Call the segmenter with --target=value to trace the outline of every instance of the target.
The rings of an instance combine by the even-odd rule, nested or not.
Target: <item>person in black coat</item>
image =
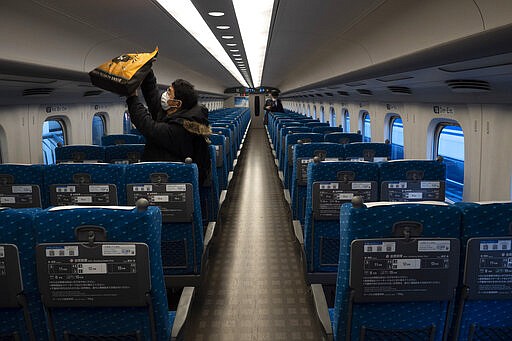
[[[151,70],[142,83],[140,87],[146,103],[147,108],[143,105],[136,92],[130,95],[126,100],[131,121],[144,137],[146,141],[142,161],[161,161],[184,162],[187,157],[192,158],[193,162],[197,164],[199,171],[199,184],[203,184],[211,175],[211,165],[209,153],[209,136],[212,132],[209,124],[207,108],[198,104],[198,97],[193,85],[182,79],[176,79],[167,90],[161,94],[158,89],[155,74]]]
[[[279,94],[280,93],[276,90],[272,90],[271,93],[271,98],[267,99],[265,103],[265,111],[264,124],[266,125],[268,122],[268,113],[271,112],[284,112],[284,109],[280,99],[278,98]]]

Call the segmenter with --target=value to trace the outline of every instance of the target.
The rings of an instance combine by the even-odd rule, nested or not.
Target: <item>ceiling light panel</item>
[[[231,73],[237,81],[244,86],[248,86],[248,82],[244,78],[235,65],[223,47],[217,39],[194,5],[190,0],[156,0],[160,5],[164,9],[183,27]],[[223,16],[225,13],[218,11],[211,11],[207,13],[211,16]]]
[[[274,4],[274,0],[261,0],[257,1],[237,0],[232,0],[243,41],[255,88],[260,87],[263,69],[272,14]]]

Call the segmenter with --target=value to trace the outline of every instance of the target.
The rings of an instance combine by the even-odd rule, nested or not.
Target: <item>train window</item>
[[[320,122],[324,123],[325,121],[325,111],[323,106],[321,106],[320,109]]]
[[[94,145],[98,145],[98,147],[101,143],[101,137],[105,135],[106,127],[106,122],[105,115],[102,113],[97,113],[93,116],[92,127],[92,144]]]
[[[335,127],[336,127],[336,113],[334,107],[330,107],[330,126]]]
[[[344,132],[350,132],[350,115],[348,111],[349,110],[344,110],[343,119],[343,128]]]
[[[462,129],[458,124],[450,123],[441,123],[437,125],[435,132],[434,155],[437,156],[442,156],[446,165],[446,199],[453,202],[462,201],[464,182],[464,135]]]
[[[42,135],[42,144],[43,158],[44,164],[55,164],[55,147],[65,145],[64,122],[58,119],[49,119],[44,122],[43,126]]]
[[[307,112],[307,116],[310,117],[311,117],[311,113],[310,106],[308,103]]]
[[[371,142],[371,132],[370,115],[368,112],[364,112],[361,117],[361,128],[363,138],[363,142]]]
[[[404,152],[403,129],[403,123],[401,117],[397,115],[393,115],[390,120],[390,134],[389,139],[391,143],[392,151],[391,159],[404,159]]]
[[[317,119],[317,114],[316,105],[314,105],[313,108],[313,118],[316,119]]]
[[[123,117],[123,132],[124,134],[128,134],[131,132],[132,126],[130,119],[130,117],[128,111],[125,111]]]

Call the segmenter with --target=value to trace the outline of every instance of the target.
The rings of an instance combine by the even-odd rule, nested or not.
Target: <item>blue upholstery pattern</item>
[[[223,125],[221,126],[217,126],[213,123],[211,127],[213,134],[217,134],[222,135],[226,138],[226,147],[228,162],[227,169],[228,167],[228,172],[233,170],[233,162],[235,158],[236,154],[236,143],[233,139],[234,132],[231,131],[230,128]]]
[[[365,154],[371,154],[368,156],[372,156],[380,158],[386,158],[388,161],[391,157],[391,144],[381,143],[372,143],[359,142],[355,143],[345,144],[346,156],[347,159],[356,158],[363,158],[367,161],[375,161],[371,159],[367,159]]]
[[[120,144],[118,145],[110,145],[105,147],[105,162],[110,163],[119,163],[123,164],[139,162],[142,158],[144,150],[144,144]]]
[[[378,182],[378,165],[374,163],[364,162],[346,162],[342,161],[338,162],[328,162],[310,163],[308,166],[306,204],[306,208],[304,230],[304,245],[307,263],[307,268],[308,272],[337,272],[337,264],[339,252],[339,214],[334,220],[316,220],[313,215],[313,207],[312,203],[313,191],[313,183],[319,181],[337,181],[338,172],[343,171],[354,172],[354,181],[373,181]],[[332,247],[325,247],[328,245]]]
[[[336,132],[343,132],[343,129],[340,127],[322,126],[312,127],[312,132],[315,133],[328,134]]]
[[[103,162],[105,158],[105,151],[103,147],[94,145],[68,145],[64,146],[55,148],[55,157],[57,163],[62,162],[72,161],[77,162],[82,162],[85,160],[90,160],[99,162]]]
[[[299,170],[297,167],[297,160],[300,158],[313,158],[315,151],[321,150],[326,152],[326,158],[335,158],[344,159],[345,155],[344,146],[339,144],[322,142],[297,144],[293,151],[293,161],[291,179],[291,188],[292,210],[294,219],[300,220],[301,224],[304,224],[305,206],[307,187],[306,185],[299,185],[298,176]]]
[[[162,254],[165,275],[172,275],[200,274],[202,264],[201,259],[203,251],[203,234],[201,208],[199,192],[198,177],[198,170],[196,164],[191,164],[168,162],[144,162],[126,166],[126,184],[147,183],[151,183],[150,178],[151,174],[158,173],[166,173],[168,176],[168,183],[191,183],[193,187],[194,204],[193,223],[166,223],[162,225]]]
[[[101,141],[101,145],[104,146],[123,144],[142,144],[146,143],[142,135],[130,134],[115,134],[111,135],[106,135],[102,136]]]
[[[217,220],[217,215],[219,207],[219,185],[217,173],[216,160],[216,153],[215,146],[211,145],[210,144],[209,148],[211,163],[211,181],[209,185],[200,187],[201,209],[203,225],[207,226],[208,222],[212,222]]]
[[[302,123],[301,123],[297,121],[290,121],[292,122],[287,122],[279,126],[279,130],[277,135],[276,138],[276,142],[274,145],[275,152],[279,159],[283,151],[282,150],[282,145],[284,144],[286,135],[287,135],[290,130],[291,129],[297,127],[303,127]]]
[[[4,178],[7,177],[11,178],[13,184],[22,185],[38,185],[40,189],[41,195],[41,201],[42,207],[47,207],[48,203],[45,196],[43,191],[44,167],[43,165],[36,165],[14,164],[0,164],[0,178]]]
[[[209,138],[210,138],[211,144],[215,146],[220,146],[222,151],[222,160],[223,160],[222,164],[216,164],[217,168],[217,173],[219,184],[219,190],[223,190],[227,189],[227,180],[229,171],[228,170],[228,155],[229,151],[226,143],[226,137],[222,135],[216,134],[211,134]]]
[[[36,215],[35,221],[36,239],[37,243],[52,243],[75,242],[75,228],[84,225],[92,225],[104,227],[107,232],[107,241],[116,242],[137,242],[146,243],[149,248],[152,305],[155,317],[157,337],[161,341],[169,339],[170,329],[167,300],[160,253],[161,221],[160,210],[156,207],[148,207],[147,211],[138,212],[135,208],[131,210],[87,207],[56,210],[47,210]],[[135,330],[140,330],[143,334],[143,339],[149,340],[150,334],[150,324],[146,307],[98,307],[94,308],[52,308],[57,340],[63,340],[63,330],[78,334],[94,334],[99,335],[126,334]]]
[[[286,136],[290,134],[297,133],[307,133],[311,132],[311,128],[308,128],[298,124],[301,124],[299,123],[296,124],[298,125],[288,126],[281,128],[281,136],[279,140],[275,142],[277,142],[277,146],[274,146],[275,148],[276,155],[280,162],[279,166],[280,168],[278,169],[282,170],[283,165],[281,165],[281,159],[284,158],[286,142]]]
[[[423,171],[423,180],[446,180],[446,168],[445,164],[435,160],[392,160],[381,164],[380,165],[380,181],[395,181],[407,179],[407,172],[411,170],[418,170]]]
[[[325,139],[324,137],[325,142],[329,142],[342,144],[346,144],[358,142],[362,142],[362,134],[352,133],[335,132],[331,133],[325,134]]]
[[[392,227],[395,222],[404,221],[414,221],[423,224],[422,237],[435,237],[458,238],[460,233],[461,213],[456,207],[441,203],[436,204],[428,203],[382,203],[376,202],[361,208],[353,208],[351,204],[343,204],[340,213],[340,246],[333,332],[336,340],[345,340],[345,334],[347,330],[347,311],[350,291],[349,286],[350,262],[350,244],[354,239],[391,237],[392,233]],[[430,327],[433,323],[436,327],[435,340],[441,340],[448,308],[448,302],[427,302],[381,303],[353,304],[352,328],[351,339],[358,340],[361,326],[377,329],[397,329],[402,330]]]
[[[124,179],[125,165],[105,164],[80,164],[74,163],[72,164],[67,164],[49,165],[44,168],[44,186],[42,192],[45,194],[47,202],[50,203],[49,191],[50,185],[61,184],[72,184],[76,182],[73,178],[75,174],[86,174],[90,175],[91,184],[115,184],[117,191],[118,205],[124,205],[126,202],[126,191]]]
[[[293,167],[293,145],[297,144],[299,140],[307,139],[311,142],[323,142],[323,135],[315,133],[294,133],[286,136],[285,143],[283,146],[283,156],[280,160],[281,167],[284,169],[284,177],[285,181],[284,186],[286,188],[290,188],[291,183],[291,179]]]
[[[461,202],[454,204],[461,210],[463,223],[462,230],[462,240],[463,260],[464,258],[467,242],[470,238],[477,237],[499,237],[510,236],[512,233],[512,203],[477,203]],[[512,300],[466,300],[462,312],[461,325],[456,327],[460,328],[459,335],[459,340],[468,340],[469,332],[472,325],[476,325],[476,335],[482,332],[482,326],[484,332],[489,332],[489,327],[493,328],[508,327],[508,338],[512,329],[512,322],[510,318],[512,315]],[[475,340],[491,340],[492,337],[486,338],[482,336],[479,338],[475,336]],[[463,270],[464,263],[461,264]]]
[[[35,335],[37,340],[47,340],[48,338],[45,317],[37,282],[35,260],[35,239],[33,223],[35,214],[41,211],[41,209],[4,209],[0,210],[0,243],[15,244],[18,248],[24,291],[28,304],[31,319]],[[30,340],[22,311],[21,309],[10,309],[0,308],[0,335],[18,332],[22,341]]]

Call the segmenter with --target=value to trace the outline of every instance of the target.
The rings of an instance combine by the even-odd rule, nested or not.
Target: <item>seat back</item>
[[[101,145],[104,146],[124,144],[141,144],[145,143],[144,137],[142,135],[132,134],[113,134],[111,135],[105,135],[101,137]]]
[[[22,208],[41,207],[47,207],[47,202],[45,196],[41,196],[41,190],[43,186],[43,165],[0,164],[0,207]]]
[[[201,271],[201,262],[203,251],[203,234],[201,209],[198,180],[198,172],[197,165],[192,163],[188,164],[175,162],[144,162],[126,166],[127,204],[133,204],[141,197],[148,199],[151,205],[159,206],[162,212],[162,254],[164,273],[171,276],[186,275],[199,275]]]
[[[336,132],[333,132],[325,134],[325,142],[329,142],[342,144],[346,144],[358,142],[362,142],[362,135],[357,133],[350,133]]]
[[[234,132],[228,127],[224,126],[216,126],[212,124],[211,128],[213,134],[223,135],[226,140],[226,145],[227,159],[228,163],[227,166],[228,172],[233,170],[233,162],[235,158],[236,154],[236,145],[233,139]]]
[[[312,132],[316,133],[327,134],[337,132],[343,132],[343,128],[339,127],[323,126],[312,127]]]
[[[461,202],[455,204],[462,212],[462,251],[463,287],[456,322],[454,328],[459,340],[508,340],[512,334],[512,323],[510,319],[512,315],[511,263],[512,247],[512,202],[495,202],[477,203]]]
[[[4,340],[47,340],[48,338],[44,312],[37,283],[35,260],[35,252],[34,217],[41,209],[12,209],[6,208],[0,210],[0,269],[0,282],[2,290],[0,305],[0,334]]]
[[[285,163],[281,165],[281,162],[284,157],[286,148],[285,149],[286,143],[286,137],[288,134],[299,133],[306,133],[311,132],[311,129],[300,125],[293,125],[291,126],[287,126],[281,129],[281,137],[278,142],[278,146],[274,145],[276,155],[279,160],[279,169],[282,171]]]
[[[284,186],[286,188],[290,188],[293,168],[293,150],[295,145],[301,141],[302,143],[323,142],[323,135],[316,133],[305,133],[298,133],[288,134],[283,145],[283,149],[284,153],[282,158],[279,160],[282,164],[281,168],[285,171],[283,173],[285,181]]]
[[[70,162],[83,163],[93,163],[104,162],[105,156],[105,151],[103,147],[94,145],[64,145],[66,146],[56,147],[55,152],[56,163]]]
[[[226,141],[226,137],[222,135],[218,134],[211,134],[209,138],[210,138],[211,144],[215,147],[216,155],[216,163],[217,173],[219,185],[219,189],[223,190],[227,189],[228,167],[228,159],[229,151],[227,147]]]
[[[49,165],[44,168],[44,192],[47,196],[47,201],[50,206],[75,205],[122,205],[126,203],[125,198],[124,165],[104,164],[74,164],[67,164]]]
[[[217,160],[216,150],[215,146],[211,145],[210,144],[209,149],[211,164],[211,173],[209,181],[207,181],[200,186],[201,212],[203,222],[203,226],[206,226],[209,222],[213,222],[217,220],[217,216],[219,208],[219,186],[216,162]]]
[[[134,163],[141,162],[144,150],[144,144],[119,144],[117,145],[110,145],[105,147],[105,162],[109,163],[118,164],[129,164]]]
[[[384,339],[423,340],[442,340],[446,337],[452,311],[451,304],[455,296],[455,289],[458,278],[459,242],[461,215],[457,208],[444,203],[429,202],[415,203],[391,203],[377,202],[364,205],[343,204],[340,213],[340,247],[334,318],[334,332],[338,340]]]
[[[128,207],[104,208],[92,207],[69,207],[51,208],[36,215],[35,224],[37,247],[36,251],[38,271],[38,280],[43,302],[48,312],[50,332],[56,340],[93,339],[107,336],[130,340],[168,340],[170,335],[170,326],[166,293],[160,252],[161,218],[159,209],[155,207],[140,208]],[[65,275],[66,291],[58,290],[63,284],[60,276],[54,276],[53,273]],[[81,275],[73,275],[74,271]]]
[[[313,279],[315,273],[331,273],[335,276],[338,268],[339,242],[339,218],[340,206],[344,203],[350,202],[354,196],[360,196],[364,198],[364,202],[378,201],[378,164],[367,162],[325,161],[327,162],[313,162],[308,164],[307,181],[306,208],[304,230],[304,245],[310,282],[319,283]]]
[[[306,201],[307,183],[307,164],[312,161],[314,157],[318,157],[322,160],[330,160],[332,161],[343,160],[345,156],[344,146],[338,144],[323,142],[311,142],[313,143],[296,144],[293,150],[293,162],[291,178],[291,187],[292,207],[294,219],[300,220],[303,225],[304,223],[305,205]]]
[[[380,176],[381,186],[380,199],[383,201],[419,201],[426,200],[445,201],[445,195],[446,166],[441,160],[394,160],[380,164]]]
[[[371,161],[369,162],[386,161],[391,158],[391,144],[383,143],[377,143],[358,142],[345,145],[346,155],[346,159],[354,161]]]

